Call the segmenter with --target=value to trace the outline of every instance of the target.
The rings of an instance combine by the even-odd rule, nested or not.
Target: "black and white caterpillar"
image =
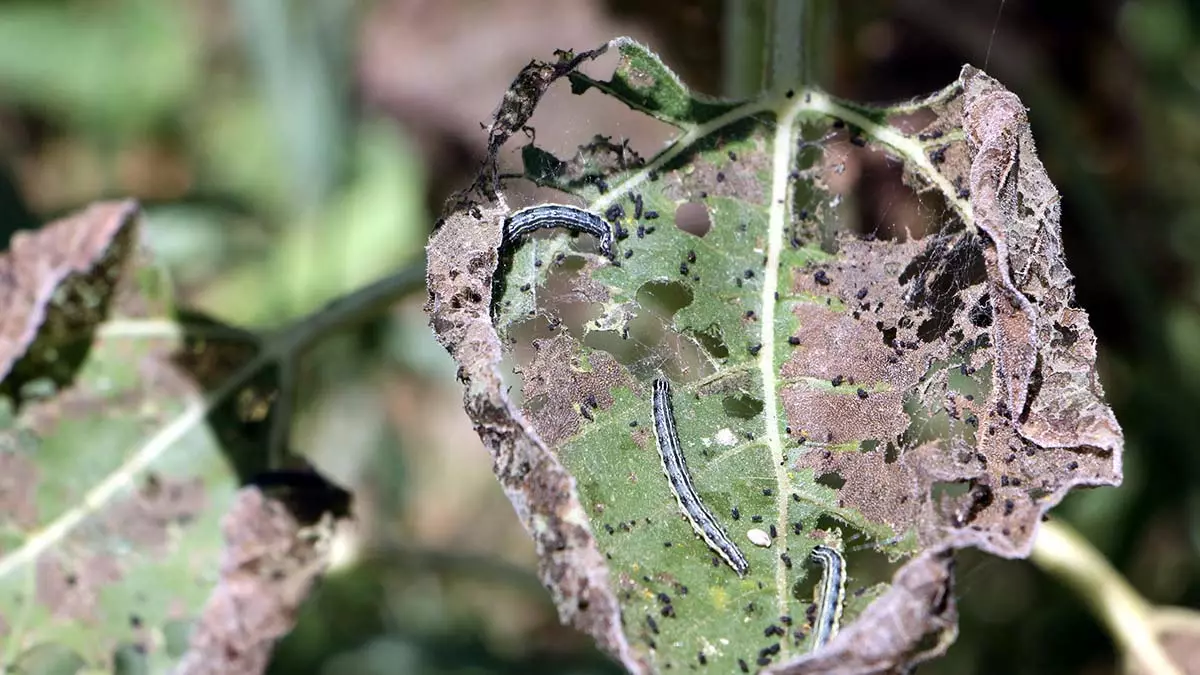
[[[515,245],[521,237],[537,230],[556,227],[589,234],[598,240],[600,253],[611,259],[614,254],[614,235],[612,227],[598,215],[577,207],[555,204],[545,204],[523,208],[513,212],[506,218],[501,243],[501,250],[505,250]]]

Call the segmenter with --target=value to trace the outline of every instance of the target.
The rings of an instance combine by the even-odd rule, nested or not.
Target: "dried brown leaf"
[[[189,651],[181,660],[175,672],[181,675],[219,674],[224,675],[257,675],[266,669],[275,643],[294,626],[300,606],[327,565],[331,521],[326,520],[313,527],[302,527],[283,503],[267,498],[255,487],[242,489],[221,524],[225,547],[221,557],[219,580],[193,628]]]
[[[123,265],[137,239],[132,225],[139,210],[135,201],[96,203],[82,212],[49,224],[39,230],[19,232],[12,237],[9,251],[0,257],[0,380],[5,380],[20,358],[29,359],[28,370],[37,370],[53,359],[53,349],[95,328],[104,318],[113,290],[123,271]],[[41,345],[35,344],[40,333]]]

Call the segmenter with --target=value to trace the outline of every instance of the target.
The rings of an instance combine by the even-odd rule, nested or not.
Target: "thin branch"
[[[1137,664],[1135,671],[1155,673],[1161,675],[1181,675],[1161,647],[1151,622],[1152,608],[1089,542],[1067,525],[1060,522],[1046,522],[1041,525],[1030,559],[1038,567],[1076,590],[1098,619],[1105,625],[1127,659]]]

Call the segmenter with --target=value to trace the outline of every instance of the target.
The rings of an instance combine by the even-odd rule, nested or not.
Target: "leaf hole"
[[[939,643],[943,638],[934,631],[930,631],[920,637],[916,644],[913,648],[915,653],[923,653],[937,648]]]
[[[757,417],[764,409],[764,402],[760,399],[743,394],[734,396],[727,396],[722,399],[722,405],[726,414],[730,416],[748,420]]]
[[[536,135],[537,149],[558,159],[559,166],[553,180],[580,185],[602,180],[625,167],[637,167],[672,139],[676,131],[673,126],[630,108],[616,98],[594,88],[577,95],[564,77],[546,90],[528,124],[542,133]],[[503,147],[502,158],[507,161],[529,159],[529,137],[517,133]],[[602,81],[613,71],[604,64],[591,63],[584,67]],[[587,123],[571,124],[563,120],[587,120]],[[556,163],[543,157],[543,166]]]
[[[930,489],[930,494],[934,503],[953,503],[963,498],[969,492],[969,486],[967,481],[940,481],[934,483]]]
[[[792,596],[805,607],[806,620],[804,623],[812,624],[815,620],[816,606],[814,602],[815,596],[815,590],[821,579],[821,570],[810,559],[806,559],[803,566],[805,570],[804,577],[794,583],[792,587]]]
[[[923,131],[937,120],[937,116],[930,108],[919,108],[890,114],[886,120],[889,125],[896,127],[906,134],[915,134]]]
[[[844,486],[846,481],[837,471],[822,474],[816,477],[815,482],[819,484],[836,490],[840,489]]]
[[[1019,422],[1024,423],[1027,421],[1034,402],[1038,397],[1044,384],[1042,355],[1039,353],[1036,357],[1035,364],[1033,370],[1030,374],[1027,394],[1024,407],[1019,417]]]
[[[690,287],[680,282],[665,282],[653,281],[642,285],[639,289],[636,297],[638,304],[664,319],[670,319],[679,310],[692,304],[694,300],[694,294]]]
[[[694,298],[691,289],[681,282],[648,282],[640,287],[636,295],[636,303],[647,310],[633,313],[618,327],[598,330],[594,327],[584,333],[583,344],[588,347],[606,352],[623,365],[638,379],[649,379],[661,374],[686,380],[705,374],[709,360],[699,339],[692,332],[680,333],[671,329],[671,317],[682,308],[691,304]]]
[[[986,273],[982,252],[978,239],[972,236],[962,238],[946,252],[944,259],[935,263],[940,267],[935,276],[928,280],[929,299],[927,306],[931,315],[917,329],[918,338],[927,343],[941,339],[953,326],[955,315],[964,305],[960,295],[971,287],[986,282]]]
[[[866,145],[856,130],[847,129],[839,134],[838,141],[828,146],[829,153],[839,161],[826,171],[834,182],[836,194],[852,194],[859,205],[856,221],[851,226],[861,235],[898,242],[924,238],[933,234],[949,234],[964,231],[965,225],[941,190],[914,191],[906,182],[904,163],[895,161],[876,146]]]
[[[984,292],[972,307],[969,312],[968,316],[971,324],[979,328],[987,328],[991,326],[992,322],[992,308],[990,298],[990,294]]]
[[[692,331],[692,334],[700,345],[715,359],[724,359],[729,357],[729,350],[719,326],[715,322],[702,331]]]
[[[897,327],[890,327],[886,328],[881,328],[881,334],[884,345],[890,347],[894,347],[898,331]],[[877,327],[883,324],[879,323]]]
[[[707,206],[701,202],[690,201],[679,205],[676,210],[675,217],[675,224],[680,230],[698,237],[703,237],[712,229],[712,221]]]

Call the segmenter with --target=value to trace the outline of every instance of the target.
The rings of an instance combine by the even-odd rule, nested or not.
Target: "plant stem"
[[[785,90],[789,88],[797,88],[808,83],[805,77],[808,66],[806,62],[808,34],[804,30],[806,14],[809,14],[812,0],[773,0],[772,5],[770,28],[770,39],[771,57],[766,82],[767,90]]]
[[[423,259],[370,284],[331,301],[318,310],[295,321],[270,335],[259,353],[235,372],[221,387],[207,398],[205,414],[237,391],[256,374],[274,362],[279,368],[279,404],[273,413],[267,449],[268,465],[273,468],[285,466],[295,405],[297,370],[302,356],[320,342],[332,335],[378,315],[394,305],[398,301],[425,286],[425,264]]]
[[[1104,558],[1094,547],[1066,524],[1059,522],[1041,523],[1030,560],[1048,574],[1056,577],[1077,591],[1114,638],[1126,659],[1137,664],[1133,671],[1155,673],[1161,675],[1180,675],[1180,671],[1173,665],[1159,643],[1151,622],[1152,608]]]
[[[724,66],[723,83],[724,95],[733,98],[746,98],[765,91],[781,92],[788,89],[798,89],[816,82],[825,74],[830,31],[828,5],[818,0],[725,0]]]
[[[752,97],[762,91],[768,65],[766,55],[767,42],[767,0],[725,0],[722,40],[723,70],[722,92],[727,98],[738,99]]]
[[[314,312],[297,320],[284,328],[269,343],[268,350],[280,356],[297,357],[331,334],[376,316],[392,306],[400,299],[413,293],[425,285],[425,263],[423,259],[405,267],[390,275],[333,300]]]

